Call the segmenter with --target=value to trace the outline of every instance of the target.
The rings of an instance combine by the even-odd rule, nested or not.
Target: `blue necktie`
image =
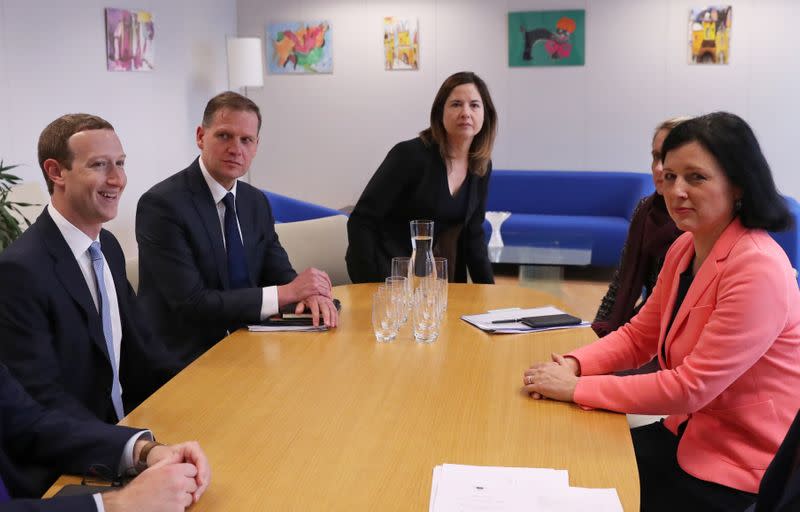
[[[242,241],[238,226],[235,204],[235,198],[233,194],[229,192],[223,199],[225,207],[224,221],[228,271],[230,289],[245,288],[251,287],[250,282],[248,269]]]
[[[114,408],[118,418],[120,421],[124,416],[124,411],[122,403],[122,395],[118,369],[114,350],[110,308],[109,301],[104,280],[104,260],[99,241],[94,241],[89,248],[89,251],[96,280],[99,303],[99,312],[102,319],[103,332],[105,338],[108,355],[112,367],[113,375],[111,393],[111,397]]]
[[[1,476],[0,477],[0,504],[10,501],[10,497]]]

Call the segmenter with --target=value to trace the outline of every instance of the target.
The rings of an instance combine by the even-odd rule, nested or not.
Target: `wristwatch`
[[[142,448],[139,453],[138,459],[135,463],[134,469],[138,473],[140,473],[147,469],[148,467],[147,459],[150,451],[157,446],[164,446],[163,444],[155,441],[148,441]]]

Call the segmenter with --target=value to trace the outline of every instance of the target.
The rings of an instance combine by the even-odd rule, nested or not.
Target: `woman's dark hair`
[[[794,220],[784,199],[777,191],[769,165],[764,156],[754,133],[750,127],[742,118],[728,112],[714,112],[682,122],[669,133],[663,144],[662,151],[662,163],[670,151],[692,142],[697,142],[715,158],[731,183],[742,191],[741,206],[736,212],[745,227],[777,231],[789,229],[793,225]]]
[[[468,162],[468,169],[476,175],[483,176],[487,171],[497,131],[497,113],[492,101],[488,88],[484,81],[473,72],[458,72],[447,78],[438,91],[431,109],[430,118],[430,127],[420,132],[420,136],[425,144],[438,144],[442,158],[446,163],[450,158],[450,151],[446,132],[443,121],[444,110],[446,101],[454,88],[466,84],[474,84],[478,90],[483,104],[484,114],[484,121],[481,130],[474,138],[469,149]]]

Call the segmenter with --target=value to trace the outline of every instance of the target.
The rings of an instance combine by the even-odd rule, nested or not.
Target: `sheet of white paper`
[[[568,475],[566,471],[543,468],[521,468],[472,466],[445,464],[439,474],[437,480],[435,495],[432,501],[431,512],[521,512],[530,510],[531,501],[536,494],[568,489]]]
[[[561,329],[590,326],[590,322],[583,322],[578,325],[554,327],[542,328],[532,328],[519,322],[503,323],[496,324],[495,321],[515,319],[534,316],[542,316],[560,314],[565,312],[553,306],[545,306],[537,308],[497,310],[482,314],[470,315],[465,315],[460,318],[465,321],[475,326],[484,331],[499,334],[509,334],[529,332],[537,332]]]
[[[249,332],[310,332],[325,331],[329,329],[323,325],[318,327],[308,326],[276,326],[254,325],[248,325],[247,327]]]
[[[571,487],[565,490],[557,490],[551,493],[536,496],[535,506],[530,509],[544,512],[583,512],[589,510],[593,512],[624,512],[621,503],[615,489],[600,489]]]

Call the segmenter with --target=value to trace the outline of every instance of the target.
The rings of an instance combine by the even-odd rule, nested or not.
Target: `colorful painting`
[[[106,8],[106,33],[107,71],[149,71],[154,69],[154,26],[153,17],[150,12],[110,8]]]
[[[549,66],[583,66],[585,57],[585,10],[564,10],[554,11],[509,12],[508,17],[508,36],[509,66],[514,67]]]
[[[283,23],[270,24],[267,29],[267,60],[270,74],[293,74],[332,73],[333,68],[331,38],[331,24],[327,21],[315,21],[313,22]]]
[[[385,70],[419,70],[419,41],[418,20],[401,19],[393,17],[384,17],[384,46]]]
[[[693,9],[690,13],[689,26],[690,37],[689,42],[689,62],[696,64],[728,64],[730,56],[730,36],[732,24],[732,6],[711,6],[704,8]]]

